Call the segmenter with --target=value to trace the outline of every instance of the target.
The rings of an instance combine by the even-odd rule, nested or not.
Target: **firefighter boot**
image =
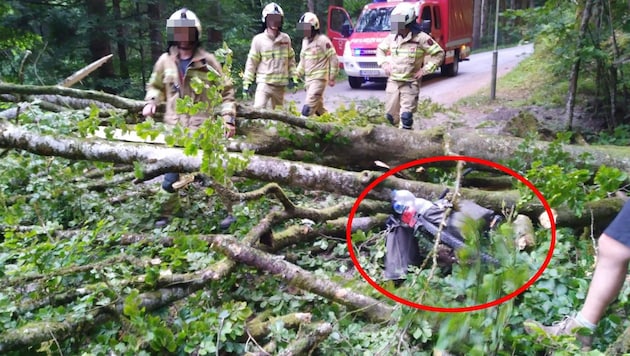
[[[409,112],[403,112],[401,115],[401,127],[404,129],[412,130],[413,128],[413,113]]]
[[[307,117],[310,116],[311,112],[311,110],[310,106],[306,105],[303,105],[301,112],[301,113],[303,117]]]
[[[181,213],[181,203],[180,199],[179,194],[171,194],[168,199],[163,205],[161,209],[160,216],[156,220],[154,224],[155,228],[162,228],[168,225],[172,217]]]
[[[174,193],[175,189],[173,188],[173,184],[179,180],[179,173],[166,173],[163,178],[162,187],[164,190],[170,193]]]
[[[391,125],[396,126],[396,124],[394,118],[391,114],[387,113],[389,114],[386,114],[386,118],[389,122]]]

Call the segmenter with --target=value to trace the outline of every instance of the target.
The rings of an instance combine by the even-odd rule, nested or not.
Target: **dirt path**
[[[460,99],[473,94],[485,88],[489,91],[492,75],[492,52],[483,52],[471,55],[469,61],[461,62],[459,68],[459,74],[453,78],[443,77],[438,73],[425,77],[423,80],[420,98],[430,98],[432,101],[448,107]],[[325,95],[325,104],[328,110],[333,111],[342,104],[347,106],[351,101],[372,100],[384,101],[384,83],[366,83],[359,89],[352,89],[346,81],[337,83],[334,87],[327,88]],[[497,73],[499,77],[510,71],[522,60],[533,52],[533,45],[529,44],[520,46],[499,50],[498,57]],[[287,101],[295,101],[298,108],[301,108],[305,94],[304,90],[296,93],[289,93],[285,96]]]

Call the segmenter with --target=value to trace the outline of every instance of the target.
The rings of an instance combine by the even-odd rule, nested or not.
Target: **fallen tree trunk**
[[[306,325],[305,327],[294,341],[278,355],[285,356],[301,355],[308,354],[312,354],[319,344],[329,336],[332,332],[332,325],[329,323],[322,322],[314,325]]]
[[[142,181],[154,178],[168,172],[198,172],[201,164],[201,156],[186,156],[182,149],[154,145],[123,142],[113,142],[97,139],[83,139],[58,136],[40,135],[7,123],[0,123],[0,148],[12,148],[25,150],[38,155],[55,156],[76,160],[88,160],[132,164],[136,162],[144,163],[144,173]],[[357,172],[264,156],[254,155],[249,161],[247,167],[235,175],[306,189],[320,190],[338,194],[356,197],[371,183],[380,176],[383,172],[369,171]],[[442,185],[423,182],[411,181],[391,176],[369,192],[367,198],[385,201],[390,201],[392,189],[406,189],[411,191],[417,196],[434,199],[442,193],[446,187]],[[460,190],[463,197],[475,201],[481,205],[497,211],[514,206],[519,201],[520,197],[517,191],[488,191],[464,188]],[[605,201],[613,202],[612,209],[604,203],[589,203],[587,208],[592,210],[594,219],[606,223],[610,221],[612,212],[618,210],[620,199],[612,198]],[[534,218],[544,212],[542,204],[538,200],[522,206],[520,212]],[[576,226],[573,222],[576,218],[573,213],[561,210],[558,224],[566,226]]]
[[[312,313],[302,313],[298,312],[276,317],[272,317],[267,320],[258,320],[254,322],[251,321],[247,323],[247,328],[251,337],[257,338],[262,337],[268,335],[270,331],[272,326],[277,322],[281,322],[287,327],[292,327],[299,326],[303,324],[310,323],[312,318]]]
[[[609,346],[605,354],[614,356],[619,355],[627,355],[630,350],[630,326],[624,330],[624,332],[615,340],[616,341]]]
[[[310,130],[323,136],[334,134],[334,137],[319,146],[327,149],[316,153],[321,163],[345,166],[373,167],[376,160],[386,161],[393,166],[424,158],[447,155],[459,155],[475,157],[495,162],[501,162],[513,157],[517,149],[525,140],[516,137],[481,134],[474,130],[466,129],[457,129],[446,131],[442,129],[412,131],[402,130],[386,125],[346,128],[331,124],[314,122],[282,112],[262,109],[254,109],[248,106],[238,105],[238,116],[250,119],[260,118],[279,121],[297,127]],[[615,167],[630,174],[630,147],[620,146],[587,146],[566,144],[561,147],[567,152],[572,160],[580,162],[580,157],[586,154],[590,155],[594,164],[593,168],[603,165]],[[536,141],[529,148],[536,148],[545,151],[549,146],[550,142]],[[314,146],[302,143],[300,147],[305,148]],[[268,135],[275,136],[271,131]]]
[[[443,130],[402,131],[387,125],[380,125],[365,127],[347,127],[326,123],[320,123],[299,117],[280,111],[256,109],[246,105],[238,104],[237,109],[237,117],[253,120],[262,119],[283,122],[289,125],[315,133],[314,137],[301,142],[292,149],[310,151],[318,158],[320,163],[342,167],[372,167],[375,160],[385,160],[393,166],[418,159],[443,155],[462,155],[476,157],[497,162],[513,157],[523,139],[506,136],[483,135],[469,129]],[[35,86],[0,83],[0,94],[48,95],[61,96],[90,100],[106,103],[134,114],[139,113],[144,105],[144,101],[125,98],[96,91],[88,91],[52,86]],[[630,148],[613,146],[587,146],[563,145],[563,149],[568,152],[572,160],[579,162],[581,155],[588,153],[593,157],[596,167],[603,164],[611,167],[615,167],[630,173]],[[276,143],[288,141],[275,132],[270,131],[249,138],[248,142],[231,143],[234,149],[248,147],[265,154],[273,154],[288,147]],[[540,141],[531,144],[531,148],[546,149],[550,143]],[[139,119],[135,116],[128,118],[129,123],[135,123]],[[313,147],[317,147],[318,151],[313,151]]]
[[[386,322],[390,320],[393,308],[381,301],[355,292],[319,275],[315,275],[295,265],[283,260],[281,256],[272,255],[257,249],[245,246],[237,242],[233,237],[218,236],[212,239],[211,248],[223,253],[231,259],[269,272],[287,281],[290,285],[319,295],[355,310],[359,311],[370,320],[380,322]]]
[[[146,102],[130,99],[94,90],[83,90],[68,88],[60,86],[43,86],[19,85],[4,83],[0,82],[0,94],[10,94],[14,95],[18,94],[29,95],[48,95],[63,96],[80,99],[86,99],[109,104],[118,108],[127,110],[132,113],[139,113]]]

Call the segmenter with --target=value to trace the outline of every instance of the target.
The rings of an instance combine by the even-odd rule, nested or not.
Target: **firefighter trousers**
[[[309,80],[305,83],[306,95],[304,104],[310,108],[309,115],[315,114],[319,116],[327,112],[324,106],[324,101],[323,94],[326,88],[327,80],[323,79],[313,79]]]
[[[257,83],[257,85],[254,100],[254,108],[259,108],[274,109],[278,106],[283,106],[284,100],[285,86],[279,85],[273,85],[265,83]]]
[[[390,115],[393,119],[393,124],[397,126],[400,121],[400,114],[406,112],[413,113],[417,110],[419,92],[420,90],[420,81],[405,82],[401,81],[396,81],[389,79],[386,86],[386,92],[385,107],[386,113]]]

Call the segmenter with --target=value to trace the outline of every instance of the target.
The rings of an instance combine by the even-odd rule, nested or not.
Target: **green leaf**
[[[140,301],[138,297],[140,292],[134,288],[125,299],[123,310],[123,314],[131,318],[137,317],[141,315],[141,310],[139,309]]]

